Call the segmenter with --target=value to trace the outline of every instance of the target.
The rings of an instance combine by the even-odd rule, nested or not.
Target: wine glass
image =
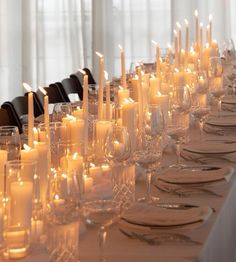
[[[57,122],[57,121],[61,122],[63,117],[66,117],[67,114],[71,115],[72,111],[71,103],[65,102],[61,103],[56,103],[53,108],[52,116],[52,120],[53,122]]]
[[[122,126],[115,125],[114,127],[113,125],[112,133],[108,134],[105,147],[105,154],[108,160],[116,162],[122,162],[128,160],[131,156],[131,147],[129,134],[126,127]]]
[[[120,216],[120,205],[119,203],[112,200],[95,200],[93,201],[89,201],[83,204],[82,209],[82,213],[84,218],[87,225],[92,227],[96,227],[98,231],[98,244],[100,253],[99,256],[100,260],[98,261],[105,261],[104,254],[104,248],[106,240],[108,228],[116,222],[117,222]]]
[[[160,139],[164,129],[164,122],[161,108],[159,105],[149,104],[145,110],[144,119],[144,127],[142,131],[139,143],[138,149],[134,153],[134,160],[137,165],[145,169],[146,173],[146,196],[138,201],[154,202],[160,199],[151,195],[151,182],[153,173],[160,167],[161,160],[162,154],[160,144]]]
[[[20,155],[21,141],[19,132],[18,127],[14,126],[1,126],[0,129],[0,149],[3,150],[7,151],[7,160],[18,160],[20,157]]]

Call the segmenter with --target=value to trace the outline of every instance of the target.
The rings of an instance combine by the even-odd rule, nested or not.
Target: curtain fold
[[[213,14],[213,37],[222,45],[225,40],[231,38],[236,39],[236,18],[234,12],[236,5],[236,0],[177,0],[66,0],[0,0],[0,104],[23,93],[22,82],[27,82],[35,89],[40,85],[47,85],[53,82],[60,81],[79,68],[86,67],[92,69],[96,79],[98,78],[99,60],[94,51],[100,51],[105,56],[105,68],[108,72],[110,77],[120,75],[120,51],[117,44],[122,44],[125,50],[126,68],[127,72],[133,64],[140,61],[154,61],[155,53],[155,48],[151,42],[152,39],[159,43],[162,52],[166,51],[167,43],[171,43],[174,29],[178,20],[184,29],[184,18],[188,19],[190,26],[190,42],[194,42],[194,10],[197,9],[199,13],[199,19],[206,27],[209,13]]]

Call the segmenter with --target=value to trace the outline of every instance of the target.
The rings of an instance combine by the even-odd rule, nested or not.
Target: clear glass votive
[[[19,132],[18,127],[14,126],[1,126],[0,129],[0,149],[3,150],[7,151],[7,160],[15,160],[20,158],[20,155],[21,141]]]
[[[30,238],[31,222],[33,214],[36,204],[38,205],[40,203],[39,194],[39,177],[36,169],[37,165],[36,162],[23,161],[17,160],[8,161],[6,165],[5,181],[4,198],[4,215],[6,219],[3,221],[7,224],[4,225],[4,240],[5,242],[4,257],[10,259],[18,258],[22,258],[26,256],[29,252],[30,242]]]

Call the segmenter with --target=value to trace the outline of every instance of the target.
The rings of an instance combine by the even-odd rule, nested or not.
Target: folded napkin
[[[223,136],[223,135],[227,135],[232,134],[236,132],[236,126],[224,126],[208,124],[206,121],[203,126],[203,128],[204,132],[209,133],[215,134]]]
[[[127,222],[143,226],[158,226],[162,227],[175,226],[182,226],[207,220],[212,213],[212,209],[206,206],[200,207],[195,207],[185,210],[167,209],[143,203],[135,203],[121,218]]]
[[[202,183],[206,183],[218,181],[223,180],[229,181],[234,171],[235,170],[231,167],[224,167],[214,170],[207,170],[206,166],[206,170],[198,168],[194,169],[194,167],[191,169],[180,169],[178,170],[171,168],[164,172],[163,175],[158,177],[158,181],[159,180],[169,183],[178,184],[187,184]]]
[[[228,127],[235,127],[236,129],[236,116],[234,115],[228,115],[226,118],[226,115],[221,116],[221,115],[217,116],[212,116],[208,117],[208,118],[205,123],[209,125],[213,125],[226,127],[230,126]]]

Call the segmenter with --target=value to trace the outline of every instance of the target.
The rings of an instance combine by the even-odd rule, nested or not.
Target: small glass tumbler
[[[23,258],[28,254],[30,245],[30,237],[31,223],[33,216],[33,210],[40,204],[39,197],[39,178],[36,171],[37,164],[34,162],[16,160],[14,161],[8,161],[6,165],[5,182],[4,198],[5,204],[4,215],[6,218],[4,228],[4,240],[6,245],[3,253],[5,258],[10,259],[19,258]]]

